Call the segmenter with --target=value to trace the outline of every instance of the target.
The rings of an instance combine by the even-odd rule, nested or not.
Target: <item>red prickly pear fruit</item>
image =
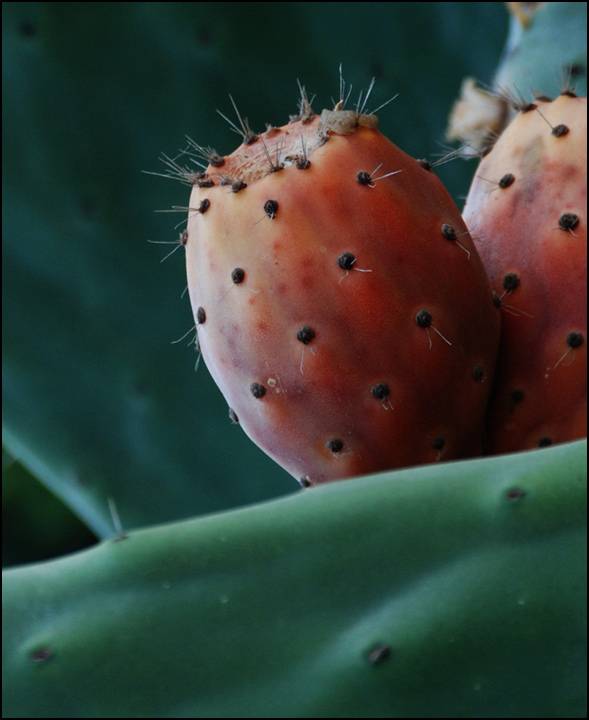
[[[196,182],[191,193],[186,246],[188,286],[203,358],[231,408],[231,417],[270,456],[305,486],[365,473],[481,454],[484,420],[498,347],[500,318],[484,268],[456,206],[429,166],[406,155],[376,129],[377,117],[338,109],[315,116],[312,112],[259,136],[248,135],[233,154],[216,160]]]
[[[587,311],[587,100],[566,92],[553,101],[542,99],[528,105],[516,117],[481,161],[467,198],[463,216],[478,246],[502,311],[502,334],[495,382],[489,407],[488,426],[489,451],[494,454],[517,451],[586,437],[587,431],[587,355],[586,351]]]

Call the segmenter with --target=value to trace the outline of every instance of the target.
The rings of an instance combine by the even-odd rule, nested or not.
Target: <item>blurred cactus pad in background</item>
[[[239,142],[219,113],[232,114],[230,95],[255,131],[284,124],[297,110],[299,81],[322,108],[339,98],[339,65],[352,92],[351,105],[375,77],[371,106],[399,96],[379,112],[379,129],[409,155],[434,161],[451,150],[445,139],[449,115],[466,78],[513,93],[557,95],[566,81],[586,96],[586,3],[55,3],[3,2],[3,524],[4,594],[4,717],[586,717],[586,441],[504,456],[397,471],[306,490],[255,446],[229,418],[227,405],[196,353],[182,248],[160,262],[175,246],[186,215],[163,212],[188,203],[189,188],[148,173],[166,172],[158,157],[175,157],[190,137],[227,155]],[[477,163],[460,159],[433,169],[461,208]]]

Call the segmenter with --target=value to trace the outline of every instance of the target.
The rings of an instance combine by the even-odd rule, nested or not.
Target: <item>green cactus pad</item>
[[[450,717],[583,718],[586,712],[586,440],[536,451],[469,462],[450,463],[351,480],[315,488],[262,505],[135,532],[69,557],[4,573],[4,717],[258,717],[359,718]]]
[[[512,16],[509,36],[502,60],[494,80],[494,87],[517,98],[523,97],[529,101],[538,93],[556,97],[567,84],[580,96],[587,96],[587,2],[547,2],[542,3],[507,3],[513,5],[538,5],[538,9],[532,9],[530,18],[523,22],[516,16]]]

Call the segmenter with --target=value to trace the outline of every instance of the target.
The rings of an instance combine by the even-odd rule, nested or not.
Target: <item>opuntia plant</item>
[[[502,313],[502,331],[500,352],[488,419],[488,444],[491,453],[511,452],[585,437],[587,433],[587,303],[587,100],[567,90],[554,100],[544,97],[518,104],[518,114],[485,156],[477,169],[464,209],[464,218],[477,245],[495,291],[495,301]]]
[[[377,130],[377,116],[363,113],[368,94],[356,110],[344,110],[342,99],[333,110],[314,115],[303,89],[299,113],[289,124],[255,135],[240,118],[243,144],[227,158],[194,144],[188,154],[204,156],[209,163],[204,172],[195,173],[177,164],[173,168],[182,180],[192,182],[188,225],[182,241],[186,248],[188,285],[197,328],[198,347],[229,405],[231,416],[262,449],[305,485],[396,467],[481,455],[483,447],[483,419],[492,382],[501,322],[482,263],[457,207],[427,162],[409,157]]]
[[[434,435],[428,465],[332,482],[305,492],[227,419],[226,405],[203,364],[194,376],[195,350],[173,343],[193,324],[180,250],[162,268],[152,242],[175,241],[170,216],[153,213],[179,201],[179,186],[142,175],[187,132],[220,148],[224,131],[214,112],[230,91],[245,93],[255,128],[284,116],[297,76],[328,98],[337,58],[360,84],[377,74],[375,105],[401,92],[378,126],[413,156],[432,155],[464,72],[490,79],[507,21],[500,3],[348,3],[341,13],[330,3],[300,4],[200,3],[3,3],[4,195],[3,246],[3,437],[11,464],[4,514],[29,518],[18,538],[4,525],[11,567],[3,576],[3,716],[8,717],[586,717],[586,440],[488,458],[449,462],[451,446]],[[245,318],[248,307],[264,308],[280,274],[287,294],[305,311],[286,338],[283,361],[304,390],[318,370],[323,393],[329,368],[340,371],[339,356],[323,344],[334,298],[357,297],[340,322],[356,324],[359,307],[374,329],[378,310],[374,286],[403,303],[404,292],[348,228],[359,229],[361,202],[369,200],[364,227],[380,227],[369,209],[381,210],[408,179],[425,178],[434,198],[443,195],[430,169],[375,139],[381,160],[365,152],[376,123],[360,102],[355,114],[332,115],[325,143],[313,147],[321,118],[300,119],[220,158],[193,143],[188,151],[207,156],[209,179],[188,170],[188,184],[200,186],[183,240],[192,256],[198,227],[225,207],[253,207],[250,225],[270,258],[234,259],[221,233],[221,269],[210,280],[223,288],[195,304],[198,334],[204,350],[224,307]],[[422,298],[436,289],[435,261],[450,256],[453,270],[472,269],[476,246],[446,205],[434,223],[428,198],[421,237],[392,252],[432,280],[431,289],[416,275],[408,342],[390,343],[392,373],[405,346],[416,362],[399,378],[370,377],[356,364],[350,372],[368,393],[359,394],[358,414],[375,413],[394,425],[407,402],[419,402],[431,419],[436,399],[408,392],[424,368],[433,377],[446,352],[456,353],[462,332]],[[348,187],[346,164],[333,163],[338,190],[315,189],[325,206],[340,205],[342,218],[334,220],[346,244],[336,250],[331,235],[324,260],[288,255],[299,279],[323,271],[323,291],[311,282],[297,296],[268,239],[288,225],[291,184],[299,201],[306,178],[326,176],[321,162],[347,146],[361,159]],[[526,66],[545,77],[574,62],[577,90],[586,71],[586,3],[512,4],[538,9],[505,54],[510,83],[525,90]],[[41,562],[44,527],[64,533],[49,503],[23,495],[25,470],[31,483],[42,482],[103,539],[93,548]],[[474,163],[431,164],[455,198],[467,188]],[[262,413],[281,386],[256,373],[245,385],[245,397]],[[264,176],[240,188],[227,171],[251,151]],[[328,436],[334,466],[345,450],[342,427],[356,407],[333,414],[338,432]],[[404,194],[389,224],[409,228],[410,204]],[[490,308],[488,286],[484,309],[504,320],[514,297]],[[476,392],[491,384],[481,364],[473,368]],[[434,253],[419,269],[414,254],[441,240]],[[356,343],[368,372],[373,365],[368,350]],[[344,343],[342,367],[353,366]],[[293,127],[301,133],[285,151]],[[533,85],[555,94],[534,75]],[[560,362],[579,360],[573,349]]]

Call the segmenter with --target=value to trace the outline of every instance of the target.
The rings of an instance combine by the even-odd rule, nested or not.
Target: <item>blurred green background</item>
[[[351,106],[375,76],[377,82],[368,105],[371,109],[399,94],[380,114],[380,129],[407,153],[432,159],[442,152],[446,119],[465,74],[490,84],[507,35],[508,18],[503,2],[294,3],[55,3],[3,2],[3,443],[3,563],[10,565],[62,554],[115,533],[107,498],[112,497],[126,529],[222,510],[298,491],[297,483],[263,454],[229,419],[226,405],[202,362],[195,375],[196,354],[188,339],[172,345],[194,325],[187,294],[182,250],[159,264],[170,247],[147,242],[176,241],[182,216],[155,212],[188,202],[189,188],[142,171],[164,171],[159,154],[175,155],[185,144],[186,135],[227,155],[240,141],[215,110],[232,117],[229,92],[254,130],[284,123],[297,109],[297,80],[304,84],[317,112],[339,97],[338,65],[352,89]],[[460,206],[475,165],[459,160],[436,170]]]

